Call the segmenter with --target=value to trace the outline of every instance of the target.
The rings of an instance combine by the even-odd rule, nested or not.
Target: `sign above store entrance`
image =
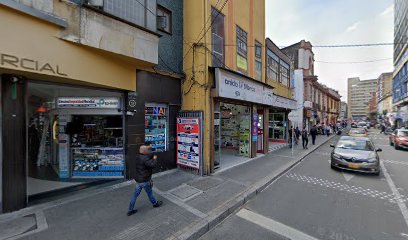
[[[274,101],[274,97],[272,89],[264,85],[253,80],[251,80],[237,74],[231,73],[225,70],[218,68],[215,69],[216,90],[217,96],[220,97],[245,101],[267,105],[271,105]]]
[[[61,97],[63,98],[58,98],[56,104],[57,108],[82,108],[113,109],[120,109],[120,99],[115,97]]]

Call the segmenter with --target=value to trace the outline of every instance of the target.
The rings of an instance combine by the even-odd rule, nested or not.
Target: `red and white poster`
[[[200,139],[201,135],[200,128],[200,118],[177,118],[177,164],[197,169],[200,169]]]

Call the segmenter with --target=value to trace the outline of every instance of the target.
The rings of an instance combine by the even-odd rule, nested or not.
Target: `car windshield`
[[[370,141],[364,139],[360,140],[348,139],[346,140],[339,140],[336,147],[339,148],[356,150],[371,151],[375,150],[374,149]]]
[[[350,134],[365,134],[365,130],[361,129],[357,129],[359,130],[350,130]]]
[[[398,136],[403,137],[408,136],[408,131],[399,131],[398,134]]]

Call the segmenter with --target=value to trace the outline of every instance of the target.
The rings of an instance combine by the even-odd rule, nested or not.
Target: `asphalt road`
[[[382,162],[382,173],[378,176],[331,170],[329,161],[331,149],[329,145],[338,141],[337,136],[306,157],[301,163],[278,179],[243,207],[201,238],[202,239],[321,239],[345,240],[382,239],[390,240],[395,239],[408,239],[408,151],[396,150],[389,145],[387,136],[381,134],[376,130],[370,130],[370,136],[377,148],[384,149],[380,154]]]

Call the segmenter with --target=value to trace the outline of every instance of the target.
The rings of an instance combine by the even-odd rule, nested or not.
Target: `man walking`
[[[157,165],[157,156],[152,154],[151,153],[151,147],[143,145],[139,148],[139,153],[136,158],[136,176],[135,180],[136,182],[136,186],[135,191],[131,200],[127,214],[127,216],[130,216],[138,211],[134,209],[134,207],[137,199],[142,189],[145,189],[146,192],[150,201],[155,208],[162,206],[162,201],[159,201],[154,197],[152,189],[152,180],[151,182],[152,172],[153,168]]]
[[[301,131],[300,132],[298,125],[295,130],[296,140],[296,144],[297,146],[300,139]]]
[[[307,148],[308,142],[308,133],[305,127],[303,127],[303,129],[301,133],[302,137],[302,141],[303,149],[309,149]]]
[[[312,144],[315,145],[315,143],[316,137],[318,133],[317,130],[316,125],[313,125],[313,126],[310,131],[310,135],[312,136]]]

